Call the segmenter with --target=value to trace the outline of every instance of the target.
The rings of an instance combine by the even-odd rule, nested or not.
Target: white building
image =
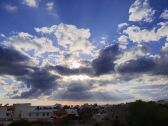
[[[66,111],[68,115],[75,115],[76,117],[79,116],[77,110],[78,109],[70,108],[69,109],[65,109],[65,111]]]
[[[31,107],[31,111],[29,113],[29,120],[32,121],[41,120],[46,121],[50,121],[50,119],[53,115],[53,112],[58,110],[59,109],[58,106],[54,106],[56,105],[52,106],[33,106]]]
[[[30,121],[51,121],[52,118],[54,113],[55,112],[63,108],[62,107],[60,104],[56,104],[51,106],[31,106],[31,104],[29,103],[24,103],[22,104],[16,104],[9,106],[8,105],[2,106],[1,104],[0,109],[0,124],[3,124],[17,120],[24,119]],[[71,108],[67,109],[66,108],[65,112],[70,115],[73,115],[78,116],[78,114],[77,109]]]
[[[29,103],[26,103],[22,104],[14,104],[13,107],[14,105],[13,118],[14,120],[27,119],[29,119],[29,114],[31,110],[31,104]]]
[[[15,107],[6,105],[4,106],[0,105],[0,124],[7,124],[13,121],[13,112],[14,108]]]

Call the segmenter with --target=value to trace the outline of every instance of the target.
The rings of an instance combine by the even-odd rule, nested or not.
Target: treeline
[[[131,103],[127,103],[128,107],[128,111],[127,122],[126,124],[122,124],[124,123],[120,121],[120,119],[113,120],[113,123],[112,121],[105,118],[102,122],[97,122],[93,121],[92,117],[94,114],[96,110],[97,109],[92,110],[91,108],[87,108],[83,109],[84,110],[80,112],[80,117],[82,121],[86,123],[88,122],[92,124],[94,126],[168,126],[168,104],[163,104],[151,101],[152,102],[146,102],[139,100]],[[120,118],[119,116],[118,118]]]
[[[166,104],[159,104],[155,102],[144,102],[139,100],[139,101],[134,102],[129,104],[129,115],[128,119],[129,119],[128,125],[131,126],[168,126],[168,105]]]

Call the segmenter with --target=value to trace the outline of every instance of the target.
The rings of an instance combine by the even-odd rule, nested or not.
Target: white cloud
[[[123,33],[126,33],[131,41],[140,43],[143,42],[158,41],[160,38],[157,34],[155,30],[155,29],[150,30],[146,29],[140,29],[140,27],[136,26],[132,26],[128,27],[125,31],[124,29]]]
[[[168,52],[168,42],[166,43],[165,44],[162,48],[162,51],[167,52]]]
[[[120,23],[122,24],[118,24],[118,29],[122,29],[124,27],[128,26],[128,23]]]
[[[4,38],[6,37],[2,32],[0,35],[3,39]]]
[[[123,35],[118,38],[119,47],[123,49],[126,49],[128,44],[128,37],[125,35]]]
[[[59,50],[55,45],[54,47],[52,40],[51,40],[48,38],[44,37],[40,37],[34,36],[28,33],[22,32],[21,32],[14,35],[12,36],[3,41],[3,44],[8,47],[14,48],[25,55],[26,55],[32,59],[36,64],[37,66],[41,61],[43,64],[43,61],[49,60],[48,62],[52,63],[55,61],[53,61],[54,59],[51,60],[49,54],[47,53],[52,53],[59,54],[60,51]]]
[[[151,22],[153,19],[154,13],[155,15],[155,10],[152,9],[149,4],[149,0],[136,0],[131,6],[129,10],[129,21],[138,21]]]
[[[118,66],[127,62],[131,60],[134,60],[140,57],[142,57],[146,55],[147,55],[147,49],[142,46],[139,46],[135,48],[130,50],[125,51],[125,52],[118,56],[118,57],[115,62],[116,63],[116,67],[118,67]]]
[[[54,6],[54,2],[49,2],[47,3],[46,4],[46,8],[48,11],[52,11]]]
[[[50,16],[51,15],[55,17],[58,17],[57,13],[54,12],[54,2],[49,2],[47,3],[46,4],[46,8]]]
[[[61,47],[61,51],[63,51],[59,55],[57,59],[59,65],[60,64],[65,65],[71,68],[75,68],[80,66],[82,65],[81,61],[86,60],[90,60],[94,58],[97,50],[95,50],[95,47],[89,40],[91,34],[89,29],[79,28],[73,25],[69,25],[61,23],[62,24],[56,25],[54,25],[50,27],[35,28],[36,31],[43,34],[47,34],[55,36],[56,39],[55,42],[56,43]],[[68,54],[68,58],[67,56]]]
[[[13,12],[17,11],[18,7],[13,5],[7,4],[3,6],[5,7],[4,8],[9,12]]]
[[[100,39],[100,43],[104,45],[105,45],[109,44],[107,42],[108,37],[106,36],[102,36]]]
[[[5,46],[16,49],[17,50],[23,54],[31,58],[35,63],[35,65],[41,66],[52,65],[59,65],[57,64],[65,65],[71,68],[76,68],[82,66],[83,66],[82,61],[85,60],[90,60],[94,58],[95,54],[95,48],[93,44],[89,41],[90,34],[91,34],[89,29],[77,28],[77,27],[73,25],[59,24],[60,25],[55,25],[51,27],[36,28],[35,30],[42,33],[41,35],[37,36],[27,33],[23,32],[15,33],[11,36],[10,37],[6,37],[4,41],[2,42]],[[50,36],[55,36],[55,39],[54,37],[50,38]],[[48,33],[49,35],[46,34]]]
[[[161,27],[157,29],[157,33],[159,37],[160,35],[161,39],[162,37],[166,37],[166,38],[168,42],[168,22],[160,22],[158,25]]]
[[[168,9],[165,9],[161,15],[160,14],[160,18],[167,19],[168,19]]]
[[[28,6],[31,7],[37,8],[39,3],[39,0],[23,0],[23,4]]]
[[[4,44],[8,46],[13,47],[18,50],[21,51],[29,51],[33,50],[35,51],[35,55],[40,55],[46,52],[54,52],[59,50],[55,47],[53,45],[52,41],[50,39],[43,37],[38,37],[31,35],[28,33],[21,32],[7,39],[4,43]]]
[[[162,22],[157,25],[157,26],[150,30],[146,29],[142,29],[138,26],[131,26],[127,28],[127,29],[122,32],[126,34],[127,34],[129,39],[132,41],[137,43],[146,42],[158,41],[162,38],[166,38],[168,41],[168,22]]]
[[[91,34],[89,29],[77,28],[76,26],[72,25],[67,25],[62,23],[58,25],[54,25],[50,27],[35,28],[36,31],[45,34],[54,34],[57,39],[59,45],[65,48],[65,49],[70,51],[71,53],[75,52],[79,51],[78,52],[82,51],[80,52],[87,54],[91,54],[94,48],[94,47],[90,41],[89,42],[89,38]]]

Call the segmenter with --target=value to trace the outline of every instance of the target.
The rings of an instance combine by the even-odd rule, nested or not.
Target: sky
[[[168,9],[168,0],[14,0],[1,0],[0,3],[0,102],[4,104],[9,103],[18,103],[29,102],[35,105],[40,104],[53,104],[57,103],[66,104],[80,104],[87,103],[110,104],[129,102],[140,99],[147,101],[168,100]]]

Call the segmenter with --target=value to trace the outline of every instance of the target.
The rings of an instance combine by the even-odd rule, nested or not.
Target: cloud
[[[36,31],[41,33],[44,34],[53,34],[56,38],[58,42],[58,44],[67,50],[71,52],[78,52],[80,51],[85,54],[92,54],[92,52],[94,48],[93,44],[89,41],[89,38],[91,34],[89,29],[77,28],[76,26],[72,25],[67,25],[62,23],[58,25],[54,25],[50,27],[35,28]]]
[[[54,6],[54,2],[49,2],[47,3],[46,4],[46,8],[48,11],[52,11]]]
[[[103,36],[100,38],[100,42],[102,45],[106,45],[107,47],[108,43],[108,40],[107,42],[108,37],[107,36]]]
[[[38,0],[23,0],[23,4],[30,7],[37,8],[39,4],[40,1]]]
[[[94,91],[95,88],[90,80],[90,82],[86,81],[88,82],[78,81],[74,81],[76,82],[71,82],[64,91],[60,91],[59,94],[57,93],[50,97],[52,99],[58,99],[72,101],[107,101],[114,102],[118,101],[127,100],[132,98],[131,96],[125,93],[118,91],[109,92],[101,91]]]
[[[55,80],[59,79],[59,77],[55,75],[50,74],[48,70],[44,68],[40,69],[41,68],[36,68],[34,71],[24,76],[19,77],[19,80],[23,81],[25,85],[26,85],[29,90],[28,91],[24,91],[19,95],[13,96],[13,98],[37,98],[41,96],[46,96],[50,95],[53,91],[55,91],[58,85],[57,81]]]
[[[17,76],[26,74],[30,72],[31,71],[31,67],[29,66],[30,60],[28,57],[22,54],[21,54],[17,51],[16,50],[5,47],[0,46],[0,74],[3,75],[7,75],[5,74],[10,75]]]
[[[44,63],[45,61],[45,60],[49,60],[51,55],[54,54],[58,53],[59,49],[55,46],[54,45],[52,41],[48,38],[44,37],[40,37],[34,36],[28,33],[22,32],[20,32],[5,39],[2,43],[4,45],[10,48],[13,48],[23,54],[26,55],[31,58],[35,60],[33,61],[37,63],[35,64],[39,64],[40,62]],[[50,63],[52,64],[52,60]],[[45,59],[44,58],[45,56]]]
[[[120,52],[118,46],[118,44],[114,45],[113,45],[106,48],[100,51],[100,53],[98,57],[99,58],[94,59],[92,63],[93,69],[95,70],[95,74],[97,75],[106,74],[110,72],[114,71],[114,67],[115,65],[114,61],[115,61],[117,56]]]
[[[165,9],[161,15],[160,14],[160,18],[167,19],[168,19],[168,9]]]
[[[40,37],[34,36],[24,32],[21,32],[14,35],[3,42],[4,44],[4,45],[14,48],[19,51],[22,52],[26,53],[26,51],[30,51],[32,50],[34,51],[34,55],[40,55],[47,52],[57,52],[59,49],[53,45],[53,42],[48,38],[44,37]]]
[[[152,9],[149,4],[149,0],[135,0],[135,2],[130,6],[129,11],[129,21],[138,21],[151,22],[153,21],[153,17],[155,13],[155,10]]]
[[[4,35],[6,34],[1,33],[0,36],[3,38],[7,37]]]
[[[164,52],[168,52],[168,41],[167,44],[166,42],[164,46],[162,46],[162,49],[160,49]]]
[[[156,93],[146,93],[144,96],[138,87],[139,86],[168,84],[166,76],[168,75],[168,68],[167,70],[168,63],[167,42],[163,46],[159,53],[154,55],[150,55],[148,48],[138,43],[145,42],[158,41],[162,38],[168,39],[168,32],[167,22],[161,22],[151,29],[147,29],[136,26],[127,26],[127,24],[122,24],[118,27],[122,28],[125,27],[122,35],[118,39],[117,44],[112,45],[108,45],[103,49],[99,49],[94,46],[90,40],[91,34],[90,29],[83,28],[79,28],[74,25],[60,24],[49,27],[35,28],[35,31],[41,34],[34,35],[24,32],[16,33],[9,37],[7,37],[1,42],[0,51],[0,73],[1,77],[0,79],[3,84],[2,88],[6,91],[6,96],[21,99],[44,98],[58,100],[79,101],[123,101],[141,98],[147,99],[148,98],[154,98],[158,92]],[[129,41],[132,41],[139,44],[133,44],[137,47],[128,48],[127,45]],[[8,91],[14,87],[17,89],[12,92]],[[105,43],[106,37],[100,39]],[[163,86],[158,86],[159,90]],[[5,76],[12,76],[12,78],[7,77]],[[164,91],[162,95],[166,95]],[[143,91],[143,87],[140,87]]]
[[[90,39],[91,34],[89,29],[79,28],[73,25],[69,25],[61,23],[61,24],[50,26],[52,27],[49,27],[35,28],[36,32],[42,33],[40,34],[42,35],[46,35],[53,36],[55,39],[55,41],[54,41],[59,48],[61,48],[61,50],[59,50],[60,55],[57,58],[57,60],[58,64],[65,65],[72,68],[76,68],[82,65],[80,61],[89,60],[91,61],[95,56],[97,51],[95,46],[93,44],[89,39]],[[69,57],[64,57],[67,55],[69,55]]]
[[[13,12],[17,11],[18,7],[13,5],[7,4],[5,5],[4,6],[5,10],[9,12]]]
[[[135,87],[135,89],[137,93],[138,94],[142,97],[146,97],[150,100],[155,100],[157,101],[161,99],[167,99],[168,95],[167,93],[168,85],[166,84],[155,84],[153,85],[143,85]]]
[[[89,75],[93,75],[93,71],[92,68],[88,67],[73,68],[69,68],[65,66],[58,65],[54,67],[52,67],[49,69],[56,70],[59,74],[64,75],[80,75],[84,74]]]
[[[120,23],[122,24],[118,24],[118,29],[121,29],[128,26],[130,24],[126,23]]]
[[[166,66],[168,65],[168,53],[163,51],[161,51],[158,55],[154,56],[148,55],[135,56],[137,57],[126,61],[122,63],[121,64],[122,59],[120,62],[121,63],[116,65],[116,70],[121,73],[127,73],[125,74],[135,73],[142,74],[140,73],[145,73],[157,75],[168,75],[168,70]]]
[[[56,81],[59,77],[55,75],[53,75],[46,69],[48,68],[40,68],[32,66],[32,63],[30,58],[15,50],[11,48],[5,47],[0,46],[0,74],[2,78],[5,75],[9,75],[15,77],[16,80],[20,82],[22,82],[22,86],[23,85],[27,86],[28,91],[20,91],[21,93],[19,97],[19,95],[15,96],[11,96],[14,98],[36,98],[43,95],[49,95],[57,86],[58,85]],[[8,81],[10,82],[8,78],[7,83]]]
[[[121,35],[118,39],[119,47],[122,49],[126,49],[128,44],[128,37],[125,35]]]
[[[51,15],[58,18],[57,12],[56,14],[54,11],[54,2],[49,2],[47,3],[46,4],[46,8],[49,14],[50,15]]]
[[[63,92],[60,96],[60,99],[73,100],[86,100],[90,99],[92,94],[91,93],[89,90],[91,90],[92,87],[91,84],[85,83],[79,84],[82,82],[71,82],[71,84],[69,84],[67,88],[64,93]]]
[[[127,62],[121,65],[117,68],[118,71],[122,73],[124,72],[125,73],[142,73],[151,71],[155,66],[155,63],[152,58],[144,57],[139,57],[139,58],[134,60],[130,60]]]
[[[157,23],[156,27],[155,27],[152,29],[151,30],[147,29],[142,29],[138,26],[131,26],[124,30],[123,33],[124,33],[129,36],[127,37],[132,41],[136,43],[149,42],[158,41],[162,38],[164,38],[168,39],[168,22],[162,22],[158,24]]]
[[[36,67],[32,67],[29,71],[18,75],[8,72],[3,72],[2,75],[7,74],[14,76],[21,84],[25,86],[26,90],[20,88],[16,89],[17,93],[8,95],[12,98],[24,98],[28,99],[44,97],[57,100],[63,100],[74,101],[78,100],[85,101],[111,101],[115,102],[118,101],[122,101],[134,99],[134,96],[137,98],[142,98],[142,95],[138,94],[137,89],[133,89],[131,86],[142,83],[161,84],[159,83],[167,84],[163,76],[168,74],[168,70],[165,68],[168,64],[168,56],[166,52],[162,51],[158,57],[152,57],[147,55],[147,49],[144,47],[140,47],[133,51],[131,50],[129,55],[127,55],[131,57],[129,59],[120,61],[120,65],[117,61],[122,56],[126,55],[119,51],[118,45],[112,45],[102,50],[97,58],[93,60],[90,66],[94,68],[81,68],[83,67],[75,68],[69,68],[65,66],[48,66],[40,68]],[[9,60],[11,56],[16,53],[9,51],[13,48],[8,48],[4,52],[9,54],[5,54],[1,53],[5,60]],[[18,59],[13,62],[21,62],[21,61],[25,64],[29,59],[22,57],[23,54],[17,51]],[[80,75],[81,79],[82,74],[90,76],[82,80],[73,80],[70,75]],[[146,94],[143,98],[147,97],[147,96],[152,98],[155,96],[150,94]],[[10,65],[7,64],[11,71],[16,66],[9,67]],[[60,74],[55,74],[51,72],[52,69]],[[149,75],[152,75],[153,73],[154,78],[149,78]],[[88,72],[92,69],[93,75]],[[137,92],[132,97],[132,92]],[[24,69],[27,69],[27,66],[23,66]],[[159,77],[159,80],[153,80]],[[69,77],[69,79],[65,80],[66,77]],[[119,64],[118,68],[115,66]],[[146,77],[142,75],[147,74]],[[19,63],[19,67],[22,68],[21,66]],[[132,77],[131,73],[134,73]],[[116,90],[120,88],[120,91]],[[134,53],[137,51],[137,54]],[[109,73],[112,72],[112,74]]]
[[[141,42],[145,42],[158,41],[160,38],[157,34],[155,30],[155,29],[150,30],[146,29],[142,29],[141,31],[141,28],[137,26],[131,26],[129,27],[125,30],[122,32],[126,33],[131,41],[141,43]]]
[[[148,48],[144,46],[139,46],[132,48],[125,51],[121,51],[123,52],[118,55],[116,60],[115,61],[116,66],[127,62],[130,60],[135,60],[139,57],[143,57],[147,55],[148,51]]]
[[[96,102],[94,101],[103,102],[101,101],[110,102],[114,102],[127,100],[128,102],[128,100],[134,98],[130,96],[125,93],[117,92],[94,92],[88,91],[72,92],[69,91],[67,92],[66,93],[61,95],[61,99],[71,101],[90,101],[94,102],[92,101]]]

